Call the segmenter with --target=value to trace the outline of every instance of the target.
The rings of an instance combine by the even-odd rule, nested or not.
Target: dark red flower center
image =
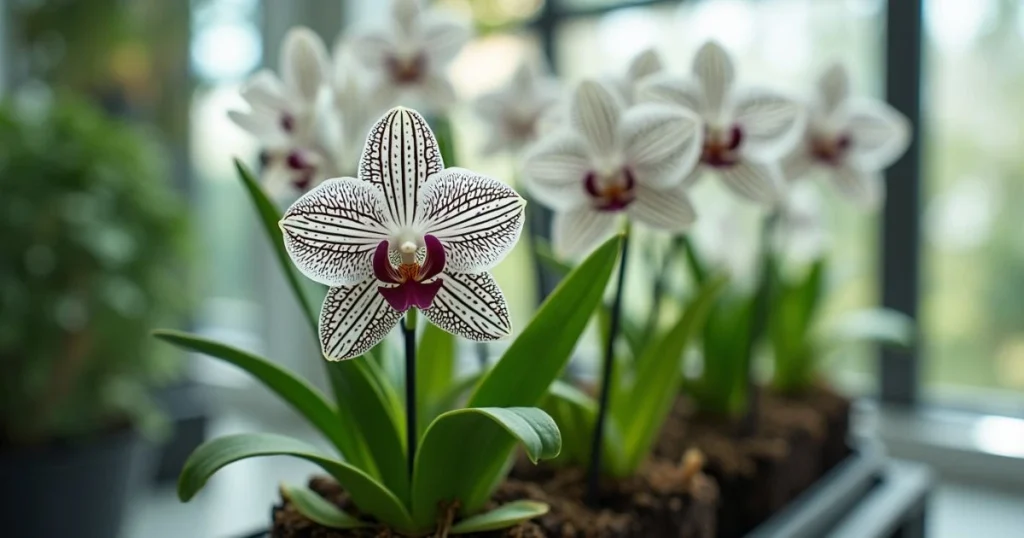
[[[431,235],[424,235],[426,254],[421,263],[415,260],[415,253],[402,252],[403,261],[396,266],[391,263],[389,241],[385,240],[378,244],[373,257],[372,266],[375,277],[381,282],[388,285],[379,286],[378,290],[392,308],[400,312],[404,312],[413,306],[423,310],[430,308],[432,302],[442,285],[442,278],[436,278],[444,268],[446,255],[443,247],[438,239]]]
[[[287,133],[293,133],[295,128],[295,118],[291,114],[285,113],[281,116],[280,122],[281,128]]]
[[[841,164],[845,157],[852,143],[852,138],[847,134],[841,133],[837,135],[815,135],[811,137],[810,144],[811,155],[818,161],[831,166],[837,166]]]
[[[402,85],[407,85],[419,82],[422,78],[426,71],[427,57],[421,53],[409,58],[402,58],[392,55],[387,57],[386,61],[388,70],[392,80],[395,84]]]
[[[735,125],[728,129],[721,131],[706,128],[701,160],[706,165],[719,168],[730,167],[739,162],[739,148],[743,139],[743,133],[739,126]]]
[[[591,196],[594,207],[600,211],[620,211],[626,208],[635,198],[635,190],[636,182],[632,172],[628,167],[623,167],[612,175],[602,176],[594,172],[589,172],[586,176],[584,182],[587,193]]]

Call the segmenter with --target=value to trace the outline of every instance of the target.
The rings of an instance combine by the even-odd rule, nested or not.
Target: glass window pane
[[[1019,149],[1024,141],[1020,128],[1024,75],[1019,52],[1024,44],[1024,11],[1020,3],[992,0],[965,2],[930,0],[926,5],[925,128],[930,135],[924,140],[924,209],[922,234],[924,262],[922,312],[925,335],[926,382],[934,388],[956,385],[1024,391],[1024,303],[1020,292],[1024,287],[1024,245],[1018,201],[1024,197],[1024,156]]]

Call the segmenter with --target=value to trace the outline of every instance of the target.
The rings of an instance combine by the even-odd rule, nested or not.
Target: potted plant
[[[59,536],[108,537],[117,534],[132,482],[133,467],[144,453],[141,433],[158,434],[163,425],[149,391],[154,384],[172,377],[177,369],[175,356],[153,349],[147,332],[153,324],[170,321],[184,306],[188,281],[182,259],[186,251],[185,210],[165,180],[158,153],[137,130],[110,119],[88,104],[61,96],[51,101],[5,101],[0,109],[0,247],[4,261],[0,269],[0,357],[5,373],[0,384],[0,481],[6,501],[0,509],[7,531],[16,536]],[[105,495],[94,494],[98,482],[106,485]]]

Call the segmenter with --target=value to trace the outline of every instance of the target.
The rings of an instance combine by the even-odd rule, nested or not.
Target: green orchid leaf
[[[348,462],[367,471],[372,475],[376,472],[369,453],[360,436],[352,434],[350,424],[340,420],[336,410],[320,391],[298,376],[266,359],[221,343],[184,332],[169,330],[158,330],[153,333],[155,337],[183,349],[207,355],[237,366],[251,375],[292,407],[337,448]]]
[[[603,244],[565,278],[544,302],[531,322],[515,340],[501,358],[488,372],[469,400],[470,407],[508,407],[537,405],[546,393],[548,388],[564,369],[593,312],[600,304],[608,281],[616,264],[622,239],[617,235]]]
[[[438,144],[438,148],[445,168],[457,167],[457,152],[456,154],[454,135],[450,120],[447,116],[442,116],[444,115],[431,118],[430,125]]]
[[[361,511],[398,530],[416,530],[408,510],[394,494],[373,478],[356,467],[321,454],[317,448],[293,438],[271,434],[238,434],[211,440],[198,447],[187,460],[179,477],[178,494],[182,501],[190,500],[220,468],[237,461],[255,457],[284,455],[300,458],[316,464],[337,480],[350,495],[353,502]]]
[[[595,400],[577,388],[557,379],[551,386],[541,406],[555,421],[562,435],[563,441],[562,450],[558,458],[559,461],[584,465],[589,459],[590,445],[597,413],[598,404]]]
[[[432,407],[428,412],[429,419],[424,426],[428,425],[438,416],[457,407],[459,403],[480,380],[483,376],[483,372],[475,372],[459,379],[452,383],[447,392],[435,401]]]
[[[283,234],[279,225],[281,214],[270,200],[248,168],[239,160],[235,158],[235,165],[241,180],[258,214],[261,225],[268,239],[283,272],[299,304],[314,335],[318,338],[318,323],[317,310],[313,308],[303,289],[300,279],[293,266],[284,246]]]
[[[559,259],[554,253],[550,244],[541,238],[535,238],[534,254],[542,264],[551,270],[559,277],[564,277],[571,273],[574,268],[573,265]]]
[[[453,335],[428,322],[423,330],[417,350],[417,396],[419,401],[417,405],[420,428],[425,428],[436,416],[441,401],[451,390],[455,375],[456,351],[456,341]]]
[[[288,499],[298,512],[310,520],[323,526],[335,529],[371,528],[373,524],[360,520],[338,507],[307,487],[282,485],[281,490],[282,496]]]
[[[701,378],[694,388],[693,394],[699,409],[726,416],[731,416],[742,411],[745,405],[746,391],[748,380],[747,358],[751,333],[751,322],[755,298],[747,295],[732,293],[721,296],[708,315],[704,328],[702,341],[704,362]]]
[[[504,505],[494,510],[466,518],[452,526],[448,533],[454,535],[497,530],[512,527],[520,523],[546,514],[549,510],[549,506],[543,503],[525,500],[519,500]]]
[[[327,363],[328,374],[337,404],[338,415],[347,434],[361,438],[368,452],[367,458],[372,462],[371,467],[377,471],[371,475],[377,477],[403,501],[408,500],[409,486],[406,458],[406,446],[403,405],[393,387],[389,382],[377,362],[364,356],[348,360]]]
[[[521,445],[531,462],[557,457],[561,447],[561,436],[553,419],[539,408],[468,408],[448,412],[438,417],[427,429],[416,457],[413,485],[412,510],[415,522],[422,526],[436,522],[438,507],[459,500],[461,514],[474,514],[484,507],[503,476],[508,461],[516,444]]]
[[[674,325],[648,348],[639,362],[632,389],[628,391],[629,399],[624,402],[612,402],[612,416],[624,433],[625,468],[613,470],[630,475],[636,471],[649,454],[678,394],[682,377],[682,359],[687,346],[700,331],[719,295],[730,279],[723,275],[707,276],[697,294]]]

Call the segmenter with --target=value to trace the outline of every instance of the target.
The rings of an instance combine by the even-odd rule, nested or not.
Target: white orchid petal
[[[420,96],[426,106],[433,110],[443,110],[449,108],[457,101],[457,97],[454,88],[451,83],[442,72],[437,72],[426,75],[423,81],[420,85]]]
[[[228,116],[234,123],[257,138],[264,149],[280,149],[287,145],[288,137],[281,127],[279,118],[271,112],[264,109],[255,109],[249,112],[235,111],[229,111]]]
[[[686,231],[696,219],[696,213],[684,186],[678,185],[669,189],[657,189],[639,184],[636,188],[636,199],[626,208],[629,215],[637,221],[656,229],[677,233]]]
[[[263,109],[280,112],[290,110],[291,106],[283,83],[278,76],[268,69],[262,69],[251,76],[240,88],[239,93],[254,109]]]
[[[400,227],[410,226],[415,221],[419,192],[428,177],[441,171],[444,167],[436,139],[423,117],[414,110],[401,107],[396,107],[383,116],[373,127],[366,141],[359,167],[359,178],[369,182],[380,189],[384,197],[384,211],[393,225]]]
[[[442,284],[430,307],[423,311],[428,320],[445,331],[473,341],[488,341],[501,339],[511,334],[512,329],[506,301],[499,287],[492,276],[488,272],[472,273],[443,272],[440,277]]]
[[[874,210],[881,206],[885,196],[884,182],[881,173],[876,171],[865,171],[848,165],[834,168],[829,175],[830,180],[840,194],[865,210]]]
[[[386,70],[386,60],[393,55],[396,48],[395,44],[390,35],[382,32],[363,32],[352,37],[347,49],[352,58],[368,71],[379,73]]]
[[[618,213],[598,211],[589,206],[582,206],[563,212],[559,212],[554,215],[552,226],[553,245],[556,255],[563,258],[572,259],[577,259],[586,255],[603,240],[614,234]]]
[[[887,104],[879,101],[865,100],[851,103],[847,124],[851,142],[848,157],[852,163],[865,170],[880,170],[890,165],[904,153],[910,141],[911,131],[909,122],[905,116]]]
[[[320,314],[319,333],[322,352],[325,358],[336,361],[356,357],[368,351],[381,341],[397,324],[403,314],[391,307],[378,290],[379,282],[374,278],[367,278],[350,286],[341,286],[329,288]]]
[[[591,163],[584,139],[577,133],[570,131],[562,131],[545,136],[529,150],[523,160],[523,173],[529,192],[545,205],[557,210],[576,206],[586,199],[587,194],[584,189],[585,176],[591,170]]]
[[[694,58],[693,67],[693,72],[702,91],[708,114],[719,115],[732,89],[735,76],[733,63],[727,51],[717,42],[711,41],[702,46]]]
[[[847,72],[844,66],[840,64],[832,64],[823,74],[818,82],[818,91],[821,109],[822,114],[827,117],[836,112],[845,102],[849,96],[849,81]]]
[[[648,79],[639,86],[638,93],[638,101],[643,102],[676,105],[689,109],[700,114],[706,107],[701,89],[692,81],[667,74],[658,74]]]
[[[441,241],[446,253],[446,270],[463,273],[487,270],[502,260],[515,245],[523,228],[525,201],[509,186],[497,180],[458,168],[451,168],[434,177],[423,186],[420,205],[420,221],[415,228],[433,236]]]
[[[280,224],[283,232],[286,250],[299,270],[311,279],[330,286],[351,285],[370,275],[372,253],[380,242],[387,239],[388,231],[382,209],[384,202],[379,191],[368,183],[351,178],[327,180],[298,199],[284,214]]]
[[[289,30],[282,43],[281,60],[281,70],[285,85],[295,90],[300,97],[310,104],[315,102],[329,75],[329,63],[327,50],[321,38],[313,31],[304,27],[297,27]]]
[[[790,182],[798,180],[804,177],[810,172],[814,165],[814,158],[803,144],[794,149],[785,157],[781,161],[780,166],[783,178]]]
[[[776,158],[781,153],[790,149],[798,142],[806,123],[806,114],[803,106],[795,100],[774,92],[755,90],[746,93],[736,104],[735,113],[735,120],[741,127],[743,139],[741,151],[752,153],[763,158]]]
[[[585,138],[596,155],[607,155],[615,150],[617,146],[617,130],[623,107],[617,98],[604,84],[591,80],[581,82],[572,97],[570,107],[570,117],[571,123]]]
[[[776,166],[768,163],[743,159],[733,166],[718,169],[719,177],[733,192],[750,201],[765,205],[771,205],[778,202],[780,195],[781,173]]]
[[[435,16],[425,17],[422,26],[422,36],[424,50],[434,68],[440,70],[455,58],[472,36],[469,26],[461,21],[450,20]]]
[[[680,107],[654,104],[643,104],[628,110],[622,119],[621,132],[628,164],[635,168],[638,182],[657,188],[662,188],[679,184],[692,171],[698,160],[703,140],[702,122],[696,114]]]
[[[660,57],[654,49],[646,49],[635,56],[632,60],[627,70],[627,78],[630,83],[635,84],[648,77],[662,71],[663,65]]]

